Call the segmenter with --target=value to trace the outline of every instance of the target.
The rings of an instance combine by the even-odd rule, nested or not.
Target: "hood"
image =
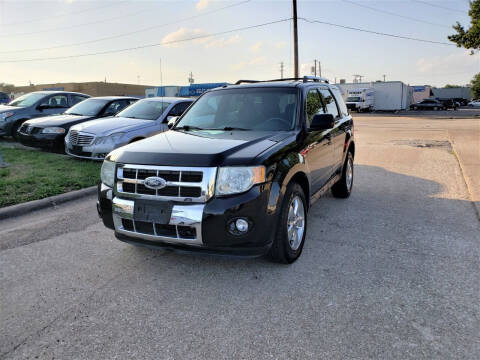
[[[38,127],[43,127],[41,128],[53,126],[68,127],[81,122],[93,119],[95,118],[91,116],[84,116],[63,114],[61,115],[57,115],[37,118],[27,121],[28,124]]]
[[[151,120],[134,119],[130,118],[118,117],[105,117],[107,118],[98,119],[85,122],[74,126],[72,129],[79,131],[87,132],[94,134],[98,136],[106,136],[114,133],[123,132],[127,132],[140,129],[145,127],[152,126],[156,123]]]
[[[9,111],[17,111],[24,108],[21,107],[19,107],[4,105],[0,105],[0,113],[1,113]]]
[[[232,165],[250,165],[258,155],[289,136],[291,132],[241,131],[212,131],[190,132],[175,131],[171,130],[122,147],[114,151],[109,155],[108,159],[122,163],[168,166],[193,166],[210,167]]]

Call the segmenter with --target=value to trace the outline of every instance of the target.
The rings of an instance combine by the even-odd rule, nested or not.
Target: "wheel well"
[[[138,137],[133,139],[128,143],[134,143],[132,142],[138,141],[144,139],[143,137]]]
[[[297,172],[292,178],[290,182],[295,182],[299,184],[302,188],[304,192],[306,200],[307,200],[307,204],[309,204],[310,195],[310,191],[308,179],[305,173],[301,172]]]
[[[355,156],[355,146],[354,142],[351,142],[350,144],[347,152],[351,152],[353,157]]]

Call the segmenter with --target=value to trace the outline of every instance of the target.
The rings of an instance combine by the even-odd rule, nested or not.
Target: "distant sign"
[[[64,87],[54,87],[52,88],[43,88],[43,91],[64,91]]]
[[[423,92],[427,89],[426,88],[425,86],[413,86],[414,92]]]

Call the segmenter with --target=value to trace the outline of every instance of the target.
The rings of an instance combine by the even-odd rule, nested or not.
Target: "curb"
[[[97,190],[97,186],[90,187],[66,193],[45,198],[15,205],[9,206],[4,208],[0,208],[0,220],[2,220],[16,216],[25,215],[32,212],[50,207],[55,208],[57,205],[91,195],[96,194]]]

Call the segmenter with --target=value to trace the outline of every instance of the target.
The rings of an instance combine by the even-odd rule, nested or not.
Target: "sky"
[[[239,79],[271,79],[280,77],[280,62],[284,63],[284,76],[293,76],[292,16],[292,2],[288,0],[265,1],[255,0],[216,1],[212,0],[174,1],[148,0],[54,0],[48,1],[0,0],[0,81],[17,85],[68,82],[103,81],[152,85],[188,85],[188,76],[191,71],[196,83],[211,82],[234,82]],[[332,81],[344,79],[351,83],[354,74],[361,74],[364,81],[389,80],[399,80],[411,85],[424,85],[467,84],[480,69],[480,52],[469,56],[469,51],[450,45],[447,36],[453,33],[451,26],[457,21],[468,26],[468,0],[450,0],[446,1],[416,0],[322,0],[310,1],[298,0],[298,30],[300,75],[309,75],[315,59],[321,62],[322,75]],[[326,23],[438,42],[443,44],[416,41],[378,35],[325,24]],[[324,23],[309,23],[302,19],[316,20]]]

